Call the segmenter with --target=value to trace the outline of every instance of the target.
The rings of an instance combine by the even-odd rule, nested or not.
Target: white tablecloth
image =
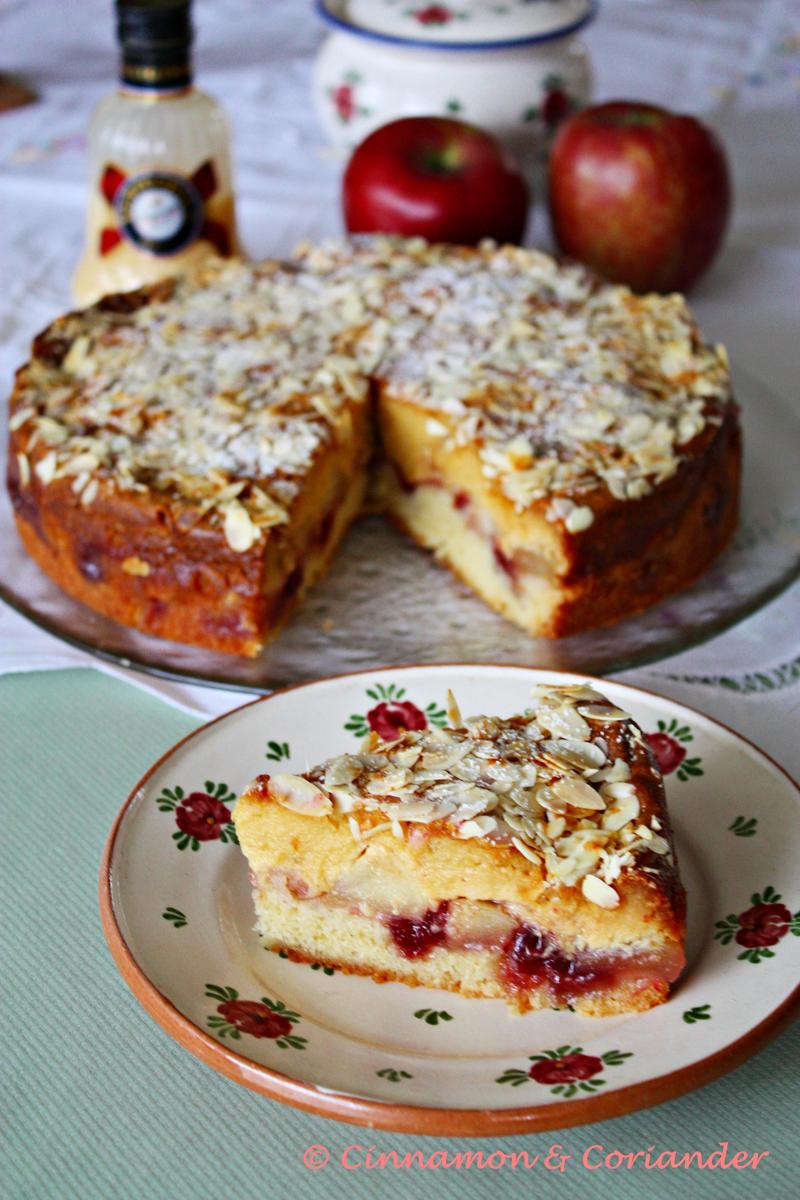
[[[691,298],[709,337],[726,342],[738,362],[800,408],[797,383],[800,335],[800,8],[799,0],[671,0],[604,0],[599,19],[585,36],[594,56],[598,98],[641,98],[705,116],[728,145],[735,178],[735,217],[723,255]],[[0,71],[20,72],[39,90],[40,103],[0,116],[0,383],[5,392],[33,334],[69,304],[68,280],[81,246],[86,187],[85,132],[92,106],[114,83],[116,63],[110,0],[0,0]],[[253,256],[285,252],[300,239],[339,231],[339,161],[324,145],[309,102],[310,61],[323,34],[310,0],[196,0],[198,83],[222,100],[233,125],[236,178],[244,243]],[[800,588],[796,587],[760,614],[700,648],[624,677],[705,709],[744,731],[796,772],[800,769]],[[4,609],[0,613],[0,672],[96,664]],[[238,702],[231,693],[161,683],[127,671],[122,674],[199,713],[218,713]],[[528,240],[547,248],[549,239],[543,204],[537,204]]]

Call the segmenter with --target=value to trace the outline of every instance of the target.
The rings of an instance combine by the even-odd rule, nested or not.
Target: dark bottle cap
[[[126,86],[157,89],[180,88],[190,85],[192,77],[190,51],[192,39],[191,0],[116,0],[118,38],[122,49],[121,77]]]

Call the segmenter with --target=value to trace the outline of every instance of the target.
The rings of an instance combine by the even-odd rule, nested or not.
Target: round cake
[[[728,541],[737,521],[741,439],[725,351],[704,342],[682,296],[638,295],[536,251],[486,244],[475,250],[378,237],[302,247],[291,262],[229,262],[204,268],[199,274],[102,300],[90,309],[59,318],[34,341],[31,360],[19,371],[11,402],[9,487],[20,536],[37,562],[61,587],[99,612],[150,634],[238,654],[255,655],[321,574],[361,506],[369,475],[387,515],[465,580],[487,603],[533,634],[559,636],[625,617],[696,579]]]

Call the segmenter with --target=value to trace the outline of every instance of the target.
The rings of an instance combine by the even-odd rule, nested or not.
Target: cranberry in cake
[[[589,686],[537,688],[531,709],[509,718],[482,716],[464,720],[451,699],[449,728],[406,732],[389,743],[372,734],[359,754],[342,754],[301,775],[260,775],[239,798],[234,815],[239,841],[250,866],[258,931],[268,946],[299,960],[323,962],[344,971],[458,992],[470,997],[503,998],[515,1010],[570,1006],[585,1016],[642,1011],[663,1002],[684,966],[685,900],[678,873],[661,777],[643,734],[631,717]]]

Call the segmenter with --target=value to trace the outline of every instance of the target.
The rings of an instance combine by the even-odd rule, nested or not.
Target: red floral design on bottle
[[[495,1082],[519,1086],[530,1080],[549,1087],[552,1093],[567,1099],[581,1091],[592,1093],[605,1084],[605,1080],[599,1077],[606,1067],[620,1066],[633,1053],[616,1050],[607,1051],[601,1056],[584,1054],[581,1047],[564,1046],[529,1056],[533,1066],[527,1069],[509,1068]]]
[[[660,771],[664,775],[676,772],[679,780],[684,781],[690,777],[703,775],[700,757],[687,758],[686,744],[693,742],[693,735],[689,726],[680,724],[674,717],[668,724],[662,720],[658,720],[658,731],[644,734]]]
[[[301,1021],[299,1014],[287,1008],[283,1003],[264,996],[258,1001],[240,999],[236,989],[207,983],[205,995],[217,1002],[215,1014],[208,1017],[207,1024],[219,1038],[240,1039],[242,1034],[274,1040],[279,1048],[304,1049],[308,1040],[293,1033],[293,1026]]]
[[[769,886],[761,893],[754,893],[751,897],[751,907],[738,914],[732,914],[716,923],[714,938],[727,946],[732,940],[744,948],[737,959],[757,964],[764,958],[774,957],[773,947],[790,932],[800,937],[800,910],[793,914],[782,901],[782,896]]]
[[[443,727],[446,723],[446,712],[434,702],[429,703],[424,710],[405,698],[406,690],[393,684],[386,685],[378,684],[367,690],[367,697],[378,702],[364,714],[351,714],[344,728],[362,739],[371,731],[385,740],[394,740],[406,731],[421,731],[432,725]]]
[[[174,813],[177,831],[172,834],[178,849],[183,850],[189,847],[195,851],[199,849],[201,843],[216,840],[238,844],[237,838],[229,805],[235,801],[235,795],[226,784],[205,781],[205,791],[194,791],[187,795],[182,787],[164,788],[156,800],[160,811]]]

